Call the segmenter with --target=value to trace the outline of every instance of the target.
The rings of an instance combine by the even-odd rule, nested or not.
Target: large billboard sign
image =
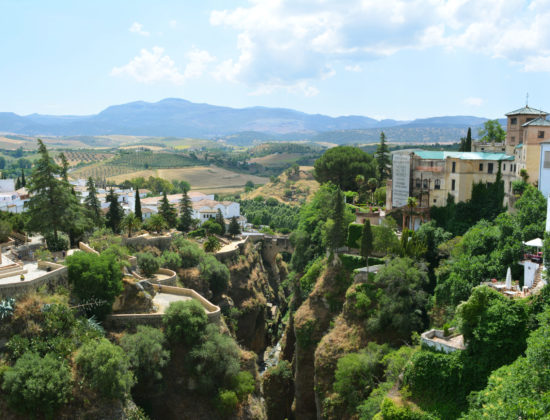
[[[392,206],[393,208],[405,206],[407,204],[407,200],[409,196],[410,178],[410,155],[402,153],[393,153],[392,172]]]

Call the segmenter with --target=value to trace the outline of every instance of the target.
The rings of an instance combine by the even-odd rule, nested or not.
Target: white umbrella
[[[542,239],[538,238],[536,238],[531,240],[523,243],[525,244],[523,245],[540,248],[543,246],[543,243]]]
[[[511,270],[509,266],[507,270],[506,279],[505,288],[507,289],[511,289],[512,287],[512,279]]]

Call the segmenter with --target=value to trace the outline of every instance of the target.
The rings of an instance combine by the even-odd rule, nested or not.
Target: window
[[[453,178],[452,183],[451,190],[454,191],[455,189],[455,181]]]
[[[510,181],[509,184],[509,192],[513,191],[512,190],[512,181]]]
[[[486,149],[483,147],[481,147],[481,151],[484,151]]]
[[[506,169],[506,164],[503,164],[503,171],[507,170]]]
[[[514,117],[512,119],[511,117],[510,123],[511,121],[511,125],[516,125],[517,123],[517,119],[518,118]]]
[[[452,173],[455,173],[456,171],[456,162],[452,162]]]
[[[494,164],[492,163],[488,163],[488,173],[491,174],[493,173]]]
[[[437,201],[437,199],[433,199],[433,200],[434,205]]]
[[[438,179],[436,179],[434,183],[434,189],[438,190],[440,189],[440,185],[441,181]],[[548,153],[550,153],[549,151]]]
[[[424,189],[428,189],[428,179],[424,179],[423,182],[423,187]]]
[[[550,151],[545,151],[544,154],[544,161],[543,165],[544,169],[550,169]]]
[[[430,161],[430,167],[433,167],[434,165],[434,161]]]
[[[538,138],[540,139],[544,139],[544,131],[538,131]]]
[[[420,188],[421,186],[421,182],[420,178],[416,178],[416,188]]]
[[[482,172],[483,170],[483,163],[480,163],[479,166],[479,171]]]
[[[526,121],[527,122],[531,121],[535,118],[527,118]]]
[[[512,136],[511,139],[511,143],[515,143],[515,136]]]

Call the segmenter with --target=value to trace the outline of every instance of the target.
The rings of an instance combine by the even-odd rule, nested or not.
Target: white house
[[[193,218],[200,220],[201,224],[208,219],[215,218],[219,209],[226,220],[235,217],[240,218],[240,204],[235,202],[225,201],[221,202],[207,199],[192,202],[193,212]]]

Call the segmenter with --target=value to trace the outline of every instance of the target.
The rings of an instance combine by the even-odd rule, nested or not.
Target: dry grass
[[[237,191],[243,188],[247,181],[251,181],[257,184],[264,184],[268,182],[267,178],[257,176],[238,173],[214,166],[197,166],[193,167],[167,169],[145,170],[113,176],[108,178],[109,181],[120,182],[137,177],[142,177],[147,178],[150,176],[160,177],[169,181],[176,180],[184,180],[190,183],[192,189],[208,192],[232,192]]]

